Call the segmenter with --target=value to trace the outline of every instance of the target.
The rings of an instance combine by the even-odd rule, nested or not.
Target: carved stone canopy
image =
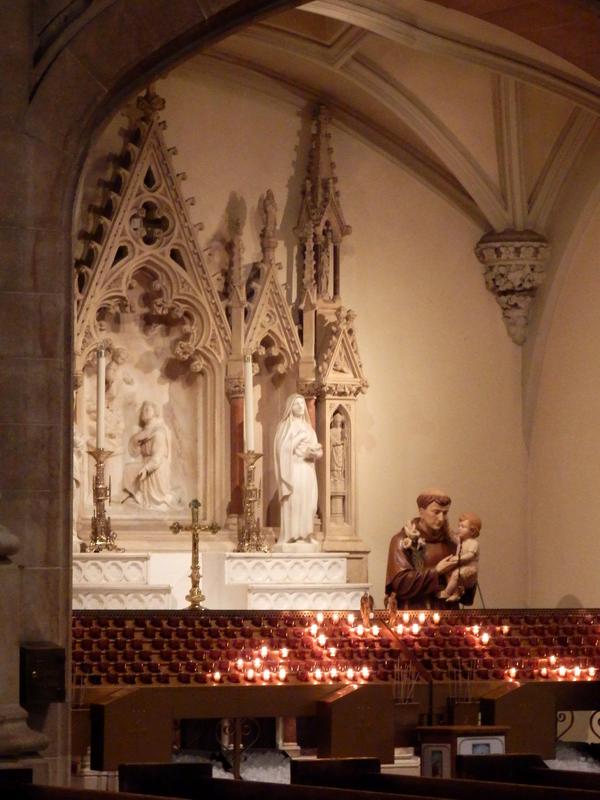
[[[502,310],[503,318],[511,339],[519,346],[526,341],[530,308],[538,288],[545,278],[545,265],[550,253],[550,246],[546,239],[538,233],[529,230],[521,231],[506,230],[500,233],[493,232],[485,235],[475,247],[476,256],[483,265],[486,284],[489,290],[493,292]]]

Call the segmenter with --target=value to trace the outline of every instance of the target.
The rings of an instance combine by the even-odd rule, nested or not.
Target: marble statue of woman
[[[317,510],[318,492],[315,465],[315,461],[322,456],[323,452],[312,426],[304,398],[298,394],[293,394],[287,399],[283,416],[276,429],[274,444],[275,471],[281,510],[281,530],[278,544],[300,541],[310,541],[313,532],[314,518]]]
[[[125,491],[142,507],[152,510],[165,510],[179,504],[170,487],[170,447],[168,431],[156,404],[150,401],[144,401],[141,406],[139,420],[140,430],[132,435],[129,441],[129,447],[131,455],[141,455],[142,465],[135,475],[129,486],[124,486]]]

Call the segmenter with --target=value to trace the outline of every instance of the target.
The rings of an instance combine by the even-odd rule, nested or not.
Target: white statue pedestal
[[[271,549],[271,553],[317,553],[321,552],[321,547],[319,543],[315,541],[299,541],[291,543],[275,543]]]
[[[369,583],[346,583],[346,553],[331,554],[298,550],[285,552],[258,553],[202,553],[202,590],[206,598],[205,604],[208,609],[293,610],[347,610],[359,608],[361,595],[370,589]],[[282,547],[302,547],[301,542]]]

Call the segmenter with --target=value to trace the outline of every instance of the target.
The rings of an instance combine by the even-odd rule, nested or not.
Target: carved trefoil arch
[[[184,175],[176,173],[162,133],[166,126],[158,117],[165,104],[151,89],[128,108],[129,122],[120,154],[112,159],[112,173],[104,185],[82,253],[75,265],[75,357],[80,386],[76,396],[76,428],[82,452],[75,455],[84,463],[95,432],[95,349],[102,340],[108,347],[106,421],[107,447],[116,453],[109,461],[113,492],[112,517],[123,545],[128,543],[128,530],[137,544],[140,535],[156,536],[158,527],[167,531],[166,520],[188,516],[187,504],[192,497],[200,497],[204,519],[224,519],[226,502],[224,395],[225,361],[231,346],[231,332],[217,289],[205,265],[195,232],[181,188]],[[142,404],[152,403],[157,423],[165,432],[168,473],[155,493],[136,492],[136,475],[150,454],[134,438],[140,431]],[[79,512],[84,524],[91,511],[90,470],[88,464],[80,470]],[[151,547],[151,538],[142,542]]]

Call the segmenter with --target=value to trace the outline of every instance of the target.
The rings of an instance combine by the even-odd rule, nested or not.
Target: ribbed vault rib
[[[581,108],[575,108],[569,117],[551,152],[531,194],[529,218],[531,227],[537,230],[543,231],[547,225],[550,216],[558,200],[560,189],[567,177],[576,159],[581,151],[598,120],[597,116]]]
[[[514,79],[499,75],[494,84],[494,102],[496,117],[497,147],[500,181],[510,219],[511,227],[516,230],[525,230],[528,215],[523,161],[522,132],[519,86]]]
[[[383,76],[370,62],[363,58],[354,57],[342,70],[342,74],[352,79],[360,87],[375,94],[383,104],[397,115],[402,122],[411,128],[440,159],[460,182],[479,207],[491,226],[496,230],[502,230],[510,224],[510,219],[499,193],[491,181],[468,151],[443,123],[417,98],[387,76]]]
[[[420,22],[418,27],[399,15],[398,9],[381,0],[314,0],[301,8],[305,10],[350,23],[408,47],[412,47],[423,52],[446,56],[477,65],[551,91],[570,100],[574,103],[600,114],[600,88],[594,80],[587,81],[534,60],[499,48],[492,50],[464,38],[460,40],[448,31],[428,29]]]

